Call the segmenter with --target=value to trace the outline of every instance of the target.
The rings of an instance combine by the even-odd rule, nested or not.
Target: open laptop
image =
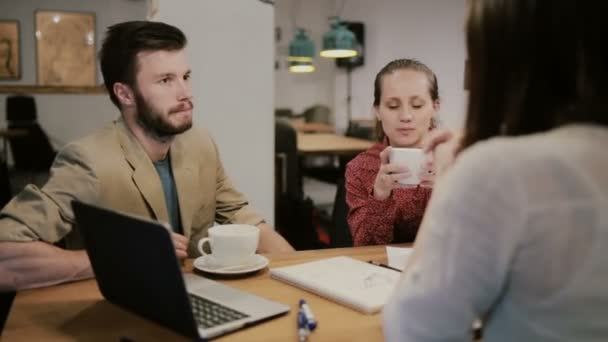
[[[84,239],[86,249],[101,292],[108,301],[169,328],[185,336],[195,339],[206,339],[224,334],[288,312],[289,306],[252,295],[194,274],[182,274],[168,230],[159,223],[118,213],[110,210],[75,201],[72,203],[78,227]]]

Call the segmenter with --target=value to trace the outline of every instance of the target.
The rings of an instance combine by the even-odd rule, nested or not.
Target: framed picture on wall
[[[91,13],[45,10],[36,10],[35,15],[35,28],[37,60],[37,79],[39,85],[50,86],[96,86],[95,14]]]
[[[19,26],[19,22],[15,20],[0,20],[0,80],[16,80],[21,78],[20,53]]]

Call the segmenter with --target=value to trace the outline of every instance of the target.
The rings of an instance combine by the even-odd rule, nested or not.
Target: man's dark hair
[[[118,82],[134,87],[137,70],[137,54],[143,51],[158,51],[162,50],[169,51],[181,50],[186,46],[187,40],[183,32],[175,27],[164,23],[145,21],[130,21],[113,25],[108,28],[99,55],[102,74],[106,88],[113,103],[120,108],[120,104],[113,90],[113,85]]]
[[[546,131],[568,123],[588,123],[608,126],[608,49],[604,48],[608,27],[605,22],[606,4],[601,1],[545,0],[472,0],[467,26],[467,39],[470,79],[469,105],[464,140],[464,147],[497,135],[515,136]]]

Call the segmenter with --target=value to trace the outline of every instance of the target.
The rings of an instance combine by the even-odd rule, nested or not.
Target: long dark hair
[[[119,108],[119,102],[113,90],[113,84],[119,82],[134,86],[137,68],[136,57],[139,52],[146,51],[171,51],[183,49],[187,45],[187,40],[183,32],[175,27],[161,22],[141,21],[131,21],[115,24],[108,28],[99,55],[102,74],[106,88],[113,103]]]
[[[608,50],[604,47],[608,29],[604,17],[608,7],[603,1],[544,0],[470,0],[470,10],[467,26],[467,41],[469,61],[470,92],[463,147],[467,147],[475,143],[497,135],[513,136],[546,131],[567,123],[580,122],[608,125]]]
[[[439,90],[437,78],[434,72],[425,64],[415,59],[398,59],[390,62],[381,69],[376,76],[374,82],[374,99],[373,106],[377,108],[379,106],[382,93],[382,81],[385,76],[399,70],[414,70],[422,73],[427,77],[429,86],[429,94],[433,102],[438,101],[439,99]],[[382,123],[376,119],[375,135],[378,141],[383,141],[385,136],[382,126]],[[432,118],[431,127],[434,128],[437,124],[437,118]]]

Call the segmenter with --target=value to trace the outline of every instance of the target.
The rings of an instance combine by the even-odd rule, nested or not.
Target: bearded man
[[[177,28],[160,22],[132,21],[117,24],[108,28],[99,56],[104,82],[111,100],[120,111],[120,118],[103,128],[63,147],[53,164],[49,181],[41,188],[29,185],[0,212],[0,290],[21,289],[46,286],[93,277],[89,260],[84,250],[71,205],[72,201],[77,200],[129,214],[165,222],[170,230],[176,254],[179,258],[198,256],[196,244],[213,224],[239,223],[255,225],[260,228],[259,252],[288,252],[294,249],[249,206],[246,198],[233,187],[223,168],[217,147],[206,130],[192,128],[193,101],[190,82],[191,70],[186,57],[186,36]],[[137,241],[133,241],[135,254]]]

